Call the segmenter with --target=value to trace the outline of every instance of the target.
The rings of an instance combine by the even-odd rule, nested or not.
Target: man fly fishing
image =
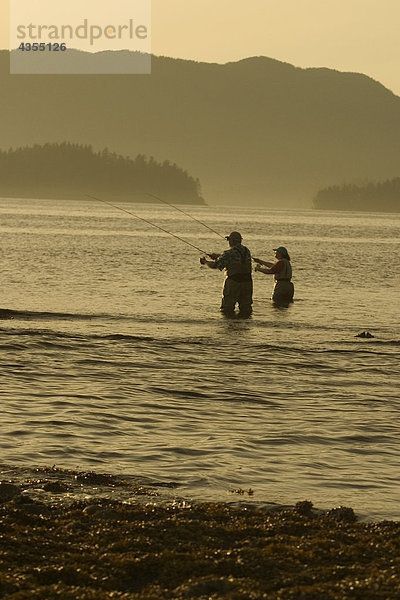
[[[177,239],[205,255],[200,260],[201,264],[206,265],[211,268],[225,269],[226,275],[221,306],[221,311],[228,316],[234,316],[236,303],[239,307],[239,317],[249,317],[252,311],[252,261],[251,254],[248,248],[242,245],[242,237],[240,233],[235,231],[225,238],[229,243],[230,249],[221,254],[208,254],[203,250],[190,242],[154,223],[128,210],[101,198],[86,194],[90,198],[104,203],[152,226]],[[191,218],[222,238],[223,236],[206,224],[173,205],[150,193],[145,193],[176,209]],[[207,255],[211,260],[206,259]]]
[[[244,317],[249,317],[252,311],[252,294],[253,290],[252,277],[252,264],[251,254],[248,248],[242,245],[242,237],[239,232],[233,231],[226,239],[231,247],[222,254],[209,254],[211,261],[204,257],[200,258],[200,263],[214,269],[225,270],[226,276],[224,283],[221,310],[226,316],[232,317],[234,314],[236,303],[239,307],[239,316]]]

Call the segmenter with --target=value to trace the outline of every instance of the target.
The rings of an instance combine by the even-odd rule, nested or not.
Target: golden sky
[[[362,72],[378,80],[400,96],[400,0],[249,0],[245,2],[238,0],[152,0],[152,53],[159,55],[186,58],[209,62],[225,62],[255,55],[262,55],[291,63],[301,67],[322,66],[345,71]],[[7,7],[11,0],[0,0],[1,13],[0,28],[0,47],[7,47],[8,14]],[[109,4],[99,0],[97,5],[108,9]]]

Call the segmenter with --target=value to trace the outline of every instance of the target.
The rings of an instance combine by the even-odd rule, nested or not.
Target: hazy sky
[[[237,0],[152,0],[152,51],[156,54],[214,62],[224,62],[256,55],[264,55],[303,67],[312,66],[324,66],[346,71],[363,72],[378,80],[396,93],[400,95],[400,0],[248,0],[244,2]],[[6,47],[7,11],[8,0],[0,0],[3,17],[0,22],[1,47]]]
[[[311,66],[324,66],[341,70],[363,72],[380,81],[400,95],[400,0],[249,0],[245,2],[234,0],[153,0],[153,20],[152,45],[154,53],[207,61],[224,62],[254,55],[264,55],[304,67]]]

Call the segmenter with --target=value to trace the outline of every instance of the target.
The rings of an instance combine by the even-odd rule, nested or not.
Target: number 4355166
[[[65,51],[67,48],[65,43],[38,43],[22,42],[18,48],[19,50],[24,51]]]

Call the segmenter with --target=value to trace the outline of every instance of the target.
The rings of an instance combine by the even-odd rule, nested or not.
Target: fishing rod
[[[174,205],[169,203],[158,196],[154,194],[147,192],[142,192],[146,195],[152,197],[165,204],[177,210],[186,216],[190,218],[208,229],[220,237],[225,240],[225,236],[222,235],[218,232],[209,226],[193,216],[185,212],[185,211],[178,207]]]
[[[85,193],[85,196],[92,199],[97,201],[102,202],[112,207],[128,214],[156,228],[179,240],[195,249],[201,253],[209,256],[209,254],[186,240],[151,222],[125,209],[111,203],[101,198],[96,197]]]

